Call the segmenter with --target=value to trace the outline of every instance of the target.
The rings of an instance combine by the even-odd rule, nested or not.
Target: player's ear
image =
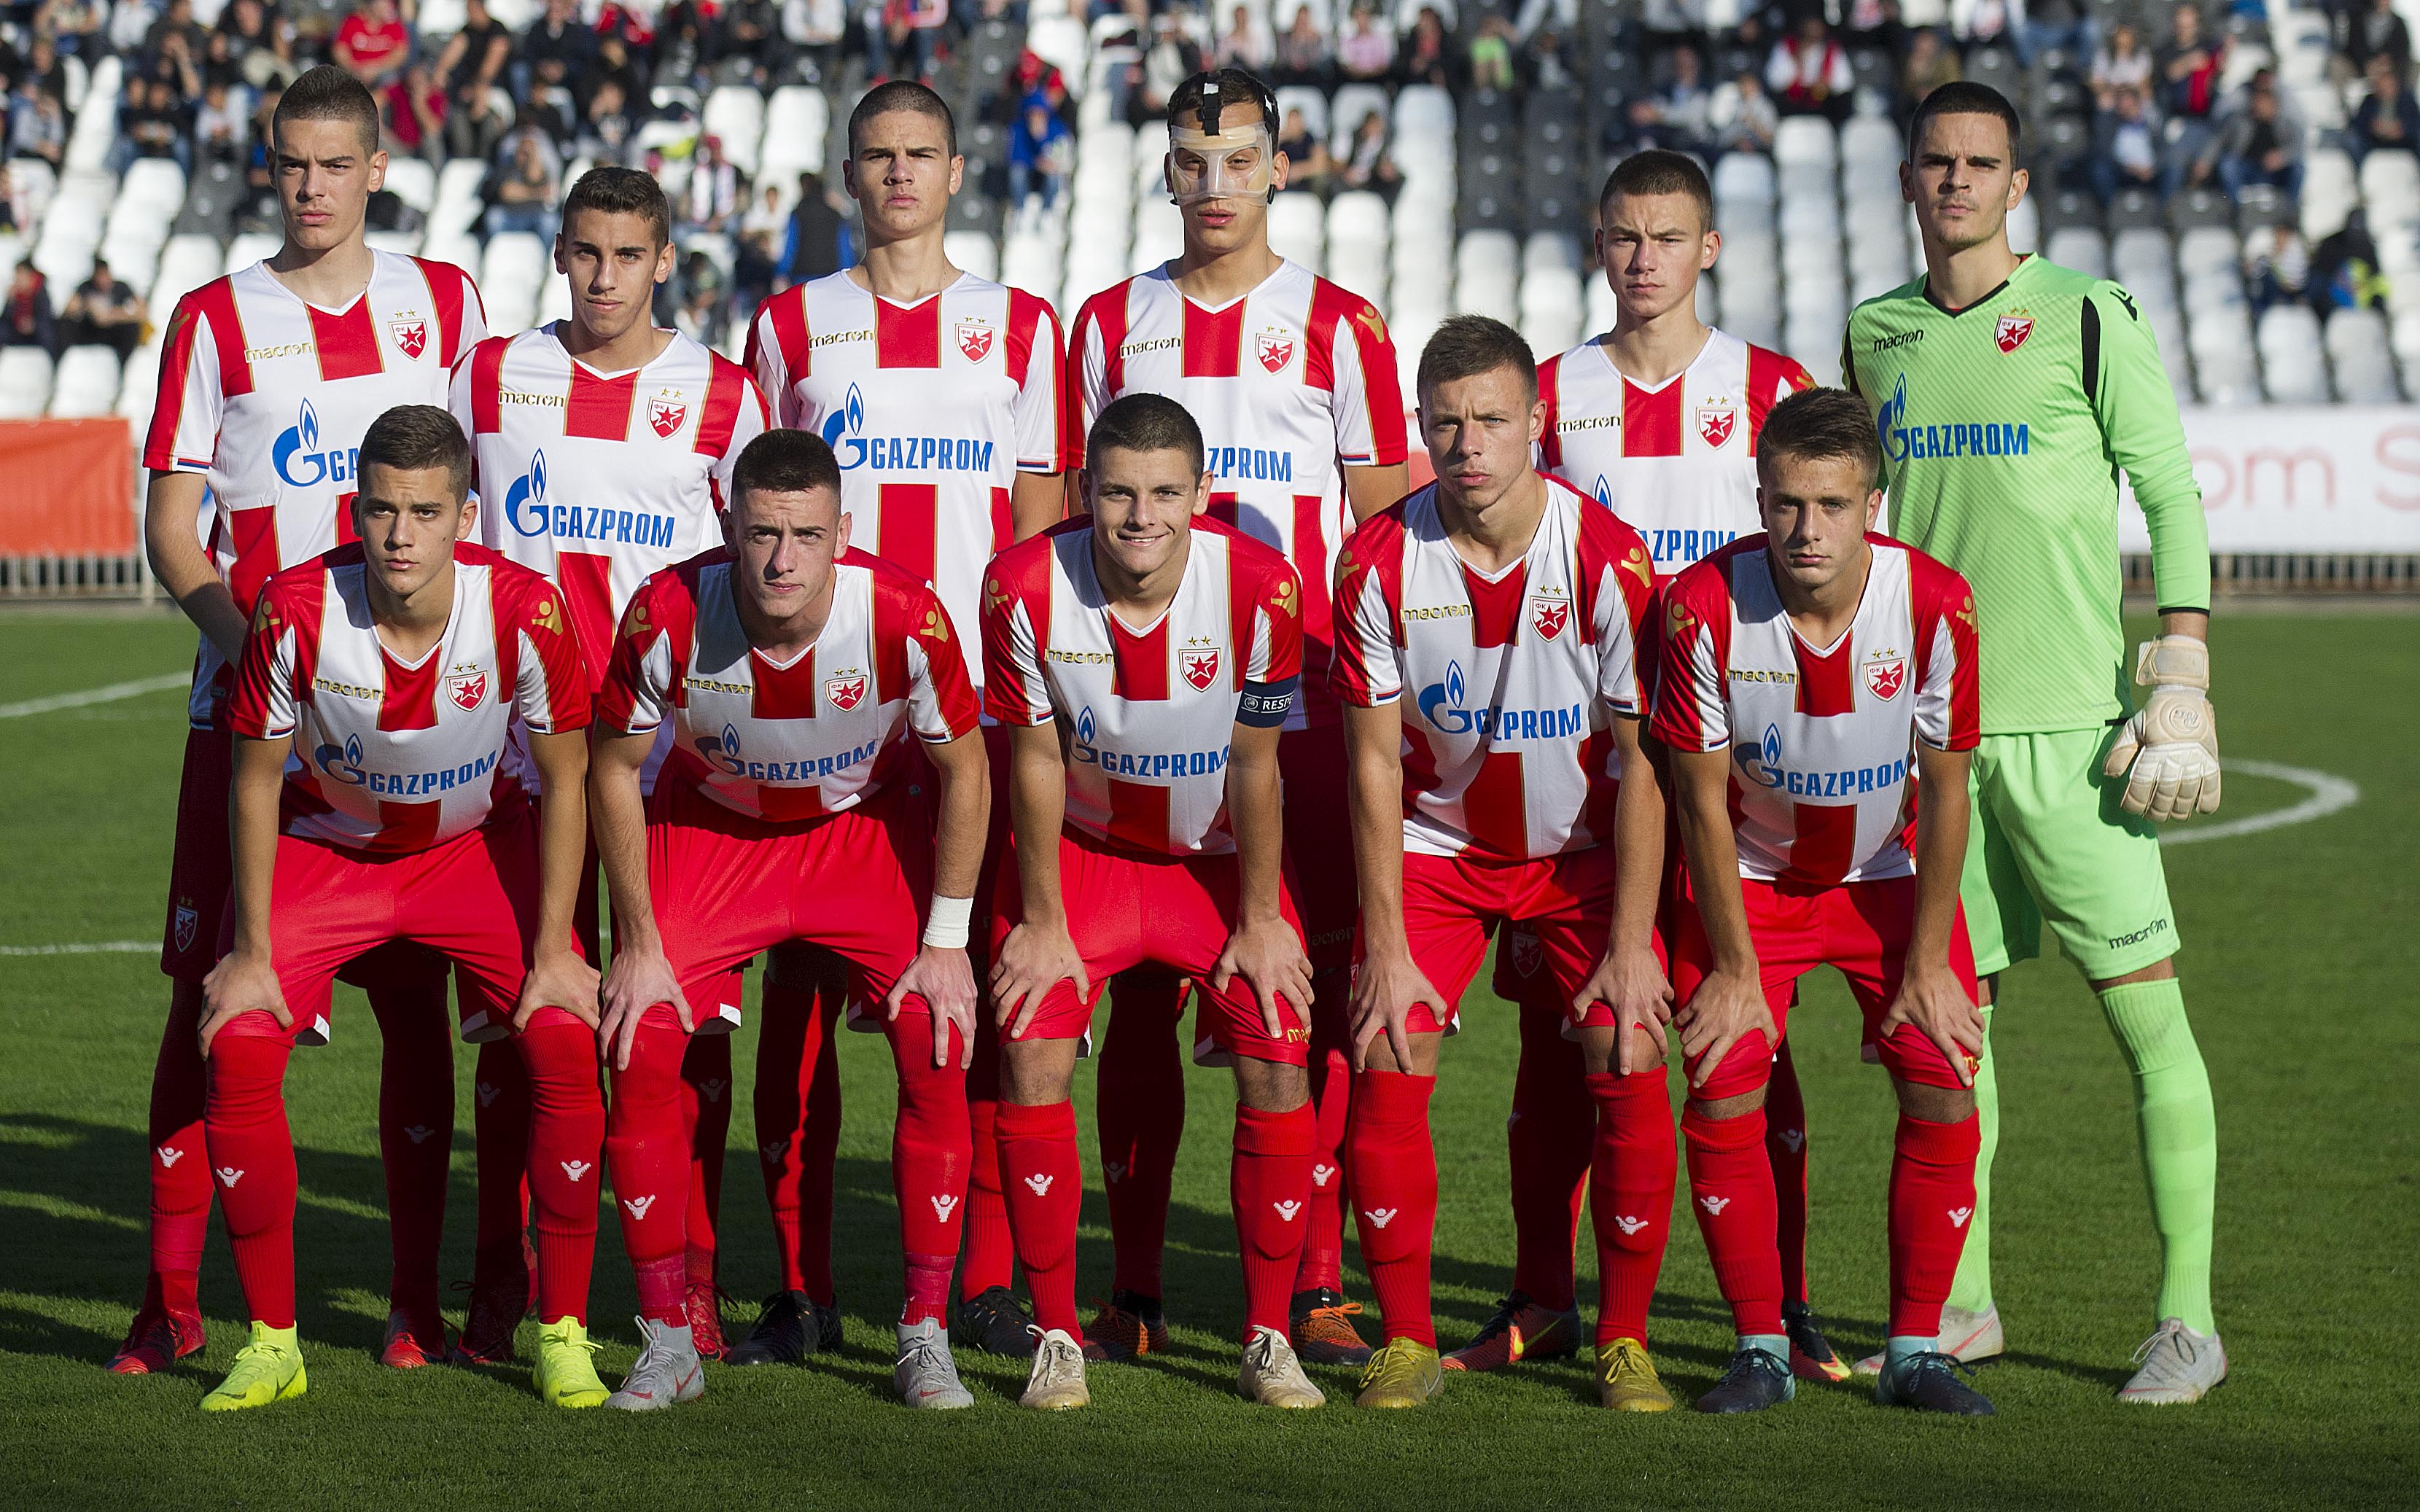
[[[1903,160],[1899,166],[1900,188],[1903,203],[1911,205],[1917,203],[1918,195],[1913,162]]]
[[[457,541],[470,540],[476,530],[479,504],[475,498],[466,498],[460,507],[455,537]]]
[[[1869,490],[1866,504],[1863,528],[1867,532],[1875,531],[1880,518],[1884,499],[1884,491],[1878,487]]]
[[[1543,440],[1545,422],[1546,407],[1543,393],[1533,395],[1528,420],[1528,439],[1533,446]]]
[[[854,517],[848,511],[843,511],[838,517],[833,553],[835,559],[848,551]]]
[[[375,193],[382,189],[384,177],[390,161],[388,153],[381,149],[371,152],[368,162],[368,192]]]
[[[1699,268],[1700,271],[1710,270],[1714,267],[1719,255],[1721,245],[1721,236],[1719,231],[1709,227],[1703,236]]]
[[[2007,201],[2007,209],[2012,211],[2022,201],[2029,188],[2029,171],[2021,167],[2012,172],[2010,187]]]
[[[1290,174],[1290,160],[1282,150],[1273,149],[1271,167],[1272,172],[1269,194],[1272,201],[1276,193],[1285,189]]]
[[[668,282],[675,269],[676,258],[675,247],[668,237],[658,249],[656,266],[651,282],[657,285],[662,285]]]
[[[954,196],[960,190],[964,182],[965,158],[961,155],[954,155],[950,161],[948,193]]]
[[[1211,500],[1211,491],[1214,476],[1206,468],[1197,482],[1196,493],[1190,513],[1197,517],[1206,515]]]

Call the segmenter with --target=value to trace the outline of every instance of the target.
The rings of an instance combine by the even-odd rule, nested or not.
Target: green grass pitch
[[[704,1401],[660,1416],[549,1412],[518,1373],[378,1368],[387,1254],[373,1122],[377,1032],[357,993],[339,997],[336,1043],[298,1057],[288,1088],[302,1160],[302,1325],[313,1378],[307,1398],[227,1419],[194,1410],[239,1344],[240,1298],[216,1224],[203,1278],[211,1345],[184,1369],[131,1381],[102,1372],[143,1280],[145,1100],[166,989],[149,954],[28,955],[23,947],[158,938],[181,737],[174,691],[0,721],[0,1502],[13,1507],[1171,1505],[2370,1506],[2420,1504],[2420,1401],[2399,1347],[2419,1292],[2412,860],[2420,837],[2409,783],[2420,721],[2409,697],[2420,617],[2220,616],[2217,692],[2229,756],[2321,770],[2361,784],[2359,805],[2319,821],[2170,849],[2189,999],[2217,1092],[2223,1148],[2216,1296],[2234,1378],[2197,1409],[2120,1409],[2111,1396],[2149,1327],[2155,1265],[2122,1063],[2082,981],[2056,958],[2013,972],[1998,1017],[2005,1125],[1996,1176],[1999,1291],[2013,1352],[1979,1377],[2000,1416],[1953,1424],[1876,1410],[1858,1389],[1804,1389],[1795,1404],[1749,1421],[1603,1414],[1578,1362],[1453,1381],[1440,1404],[1419,1413],[1357,1414],[1345,1372],[1320,1372],[1331,1407],[1286,1416],[1245,1407],[1231,1390],[1240,1292],[1226,1198],[1228,1083],[1193,1075],[1167,1282],[1178,1347],[1163,1363],[1095,1369],[1093,1410],[1051,1418],[1015,1409],[1022,1369],[969,1357],[974,1411],[916,1415],[892,1401],[887,1368],[899,1265],[888,1179],[889,1067],[878,1040],[845,1035],[838,1257],[845,1347],[799,1369],[711,1370]],[[1857,1064],[1854,1010],[1836,975],[1813,978],[1795,1035],[1814,1149],[1813,1293],[1844,1351],[1875,1348],[1885,1304],[1882,1217],[1891,1113],[1884,1077]],[[1502,1124],[1514,1064],[1512,1022],[1478,988],[1434,1109],[1443,1183],[1435,1304],[1449,1346],[1473,1330],[1509,1278]],[[172,618],[16,612],[0,619],[0,704],[89,688],[182,667],[192,635]],[[1692,1223],[1680,1214],[1655,1311],[1655,1354],[1678,1392],[1703,1390],[1729,1350],[1729,1325]],[[741,1103],[724,1199],[724,1283],[742,1299],[771,1287],[770,1240]],[[608,1214],[593,1315],[610,1380],[632,1358],[631,1290]],[[463,1055],[445,1260],[448,1277],[468,1275],[473,1160]],[[2235,774],[2223,818],[2287,808],[2304,795],[2290,783]],[[1081,1248],[1082,1296],[1107,1291],[1108,1241],[1094,1171]],[[738,1036],[741,1087],[752,1076],[753,1029]],[[1089,1072],[1078,1096],[1092,1165]]]

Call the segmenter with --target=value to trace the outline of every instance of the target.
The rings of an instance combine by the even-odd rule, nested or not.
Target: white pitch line
[[[31,957],[115,953],[138,953],[157,949],[159,942],[155,941],[122,941],[21,946],[0,946],[0,957]]]
[[[2310,795],[2301,802],[2284,809],[2206,825],[2195,823],[2187,827],[2164,827],[2160,842],[2168,845],[2240,836],[2313,821],[2341,810],[2360,801],[2361,793],[2357,783],[2314,769],[2259,761],[2235,760],[2222,763],[2225,770],[2280,780],[2304,788]]]
[[[189,685],[191,673],[174,672],[75,692],[0,704],[0,719],[29,717],[137,697]]]

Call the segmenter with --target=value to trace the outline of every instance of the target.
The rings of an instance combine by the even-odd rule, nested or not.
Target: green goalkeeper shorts
[[[1979,976],[2037,956],[2045,921],[2087,978],[2100,981],[2126,975],[2175,954],[2180,944],[2154,825],[2119,808],[2125,780],[2103,779],[2102,765],[2119,727],[1983,736],[1972,764],[1972,822],[1960,891]]]

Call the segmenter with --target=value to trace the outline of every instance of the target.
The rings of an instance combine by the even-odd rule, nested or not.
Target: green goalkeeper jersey
[[[1887,481],[1889,532],[1961,571],[1978,598],[1982,730],[1988,733],[2046,732],[2100,726],[2132,709],[2121,621],[2118,514],[2121,466],[2148,519],[2160,608],[2207,609],[2211,584],[2207,530],[2170,382],[2140,309],[2120,286],[2028,256],[1996,290],[1955,314],[1931,301],[1923,278],[1860,304],[1849,318],[1843,376],[1874,411]]]

